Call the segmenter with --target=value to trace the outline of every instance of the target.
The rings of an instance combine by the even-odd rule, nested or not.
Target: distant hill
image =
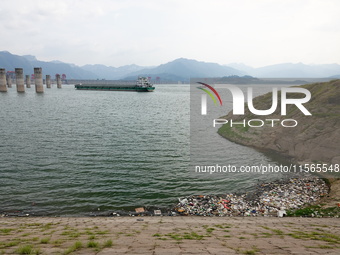
[[[155,77],[160,77],[160,79],[176,80],[185,82],[189,82],[191,77],[199,78],[204,77],[218,77],[234,75],[244,75],[245,73],[230,67],[220,65],[216,63],[208,63],[195,60],[180,58],[173,61],[158,66],[158,67],[140,70],[131,74],[125,79],[131,79],[135,78],[140,75]]]
[[[49,74],[53,77],[57,73],[62,74],[66,74],[67,79],[97,79],[116,80],[120,79],[129,80],[134,80],[139,76],[144,76],[151,77],[152,81],[159,80],[162,82],[189,82],[191,78],[215,77],[242,76],[248,75],[261,78],[322,78],[327,77],[338,78],[340,73],[340,65],[336,64],[320,65],[306,65],[301,63],[295,64],[288,63],[284,64],[272,65],[259,68],[253,68],[243,64],[236,64],[222,65],[215,63],[204,62],[191,59],[181,58],[172,61],[155,67],[144,67],[136,65],[128,65],[119,67],[115,67],[102,65],[89,65],[79,66],[72,64],[66,63],[56,60],[48,62],[44,61],[39,61],[35,56],[29,55],[20,56],[12,54],[6,51],[0,51],[0,68],[6,68],[7,71],[14,71],[15,68],[19,67],[24,69],[24,74],[32,74],[35,67],[42,67],[44,75]]]
[[[75,65],[64,63],[59,61],[55,61],[47,62],[37,60],[36,57],[30,55],[20,56],[12,54],[6,51],[0,51],[0,67],[6,69],[6,71],[13,71],[17,68],[23,68],[24,74],[29,75],[34,73],[34,67],[41,67],[43,71],[43,75],[49,74],[53,77],[56,73],[62,74],[66,74],[67,79],[96,79],[99,77],[91,72],[83,69]]]
[[[247,73],[247,74],[255,77],[264,78],[316,78],[331,77],[336,78],[336,75],[340,75],[340,65],[336,64],[311,65],[307,65],[302,63],[292,64],[294,63],[287,63],[272,65],[267,66],[258,68],[253,68],[240,63],[234,63],[226,65],[232,67]]]
[[[141,66],[135,65],[127,65],[119,67],[115,67],[102,65],[96,64],[98,65],[85,65],[81,67],[83,69],[87,71],[91,72],[95,74],[101,79],[112,79],[110,80],[122,79],[134,72],[137,72],[143,69],[145,69],[146,68]]]

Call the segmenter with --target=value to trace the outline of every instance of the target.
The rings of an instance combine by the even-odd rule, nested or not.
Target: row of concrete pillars
[[[36,93],[43,93],[44,91],[42,73],[42,68],[34,68],[34,73],[35,87]],[[7,92],[7,87],[10,88],[12,87],[12,80],[10,77],[6,77],[6,70],[2,68],[0,68],[0,92]],[[15,68],[15,76],[17,92],[25,92],[25,87],[24,83],[23,70],[22,68]],[[50,75],[46,75],[46,88],[51,88],[51,79]],[[57,88],[61,88],[62,86],[62,82],[59,73],[56,77],[57,84]],[[27,74],[25,78],[26,82],[26,87],[29,88],[31,87],[31,83],[30,76],[28,75]]]

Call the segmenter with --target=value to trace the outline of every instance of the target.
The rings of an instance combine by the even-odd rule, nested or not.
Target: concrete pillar
[[[2,68],[0,70],[0,92],[7,92],[6,74],[6,70]]]
[[[42,68],[34,68],[35,85],[36,94],[37,93],[43,93],[44,91],[43,85],[42,72]]]
[[[24,80],[23,75],[23,69],[21,68],[15,68],[16,84],[17,92],[25,92]]]
[[[46,75],[46,86],[47,88],[51,88],[51,80],[50,77],[51,79],[50,75]]]
[[[62,88],[62,83],[61,78],[59,74],[56,75],[57,84],[57,88]]]
[[[26,75],[25,77],[26,83],[26,88],[31,88],[31,84],[30,75]]]
[[[12,88],[12,79],[10,75],[6,75],[7,82],[7,86],[8,88]]]

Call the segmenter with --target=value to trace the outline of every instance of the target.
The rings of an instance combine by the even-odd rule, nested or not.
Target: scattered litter
[[[275,216],[282,217],[287,216],[286,209],[294,209],[299,208],[305,204],[312,204],[328,193],[328,187],[322,179],[312,176],[308,176],[301,178],[301,177],[261,184],[258,185],[254,191],[240,195],[233,194],[219,195],[197,195],[179,198],[179,202],[172,210],[183,216],[187,215],[208,216]]]
[[[144,208],[142,207],[138,208],[135,208],[135,212],[140,213],[145,212]]]
[[[161,210],[154,210],[154,215],[157,216],[161,216],[162,214]]]
[[[277,214],[278,217],[283,217],[287,215],[286,211],[281,209],[281,210],[278,211]]]

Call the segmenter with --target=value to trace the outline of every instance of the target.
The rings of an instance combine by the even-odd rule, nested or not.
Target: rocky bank
[[[231,112],[222,118],[235,121],[254,119],[259,119],[263,120],[268,119],[295,119],[299,124],[295,127],[282,127],[277,120],[275,127],[271,127],[272,123],[267,121],[263,127],[253,127],[238,125],[231,127],[229,123],[224,125],[217,131],[220,135],[234,142],[266,151],[272,151],[291,159],[295,163],[315,163],[340,164],[340,80],[333,80],[329,82],[308,84],[299,87],[307,89],[311,92],[311,100],[303,105],[311,112],[312,116],[306,116],[294,105],[287,105],[287,116],[281,116],[281,97],[279,92],[278,100],[279,98],[278,107],[272,115],[268,116],[258,116],[253,114],[245,107],[246,111],[244,116],[235,115]],[[272,104],[272,93],[268,93],[254,99],[254,107],[259,110],[265,110],[270,108]],[[289,93],[287,98],[298,98],[305,95],[299,93]]]

